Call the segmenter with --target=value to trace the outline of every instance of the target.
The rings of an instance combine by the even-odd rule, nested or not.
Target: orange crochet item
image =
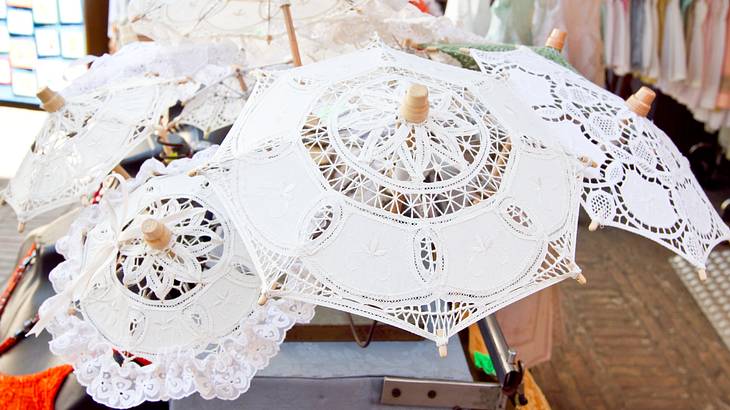
[[[73,369],[71,365],[61,365],[38,373],[20,376],[0,374],[0,402],[5,410],[53,410],[57,393],[64,380]]]

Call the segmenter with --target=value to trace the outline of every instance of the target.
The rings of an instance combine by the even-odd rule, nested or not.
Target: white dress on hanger
[[[702,90],[699,100],[699,108],[708,109],[713,110],[715,106],[722,76],[722,72],[724,61],[724,57],[727,17],[730,0],[713,0],[711,10],[709,16],[711,20],[709,29],[707,34],[711,37],[706,38],[705,45],[706,61],[707,65],[703,75]]]
[[[659,82],[659,87],[664,88],[671,83],[675,83],[685,79],[687,75],[687,60],[682,16],[680,7],[679,0],[669,0],[665,10],[665,15],[661,47],[663,51],[660,60],[661,74]]]

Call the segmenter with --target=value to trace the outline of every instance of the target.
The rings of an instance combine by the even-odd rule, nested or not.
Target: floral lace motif
[[[198,391],[205,398],[234,399],[247,390],[255,372],[266,366],[291,326],[311,320],[315,311],[311,305],[296,301],[272,300],[260,308],[256,303],[262,281],[253,271],[240,239],[230,226],[204,177],[188,177],[185,172],[202,164],[215,149],[210,149],[174,166],[165,167],[154,159],[145,163],[136,179],[125,183],[134,188],[127,199],[115,191],[108,191],[100,204],[84,209],[66,237],[59,241],[58,250],[67,258],[50,275],[55,289],[61,293],[94,257],[95,251],[113,230],[108,208],[120,212],[124,222],[120,236],[126,238],[146,217],[161,220],[172,232],[170,248],[164,252],[151,249],[138,238],[124,240],[119,244],[116,262],[97,271],[86,290],[75,303],[74,314],[58,313],[47,327],[52,334],[51,351],[73,364],[78,379],[96,401],[115,408],[129,408],[148,400],[178,399]],[[153,171],[164,175],[151,177]],[[41,316],[48,313],[41,307]]]
[[[248,96],[248,90],[242,90],[243,76],[240,81],[235,74],[231,74],[219,81],[197,93],[191,100],[187,102],[179,116],[175,119],[175,123],[191,125],[203,131],[205,135],[232,124],[240,113]]]
[[[563,144],[578,155],[586,155],[599,163],[598,170],[585,172],[583,206],[592,219],[602,224],[622,228],[653,240],[677,253],[697,267],[703,268],[711,249],[720,242],[730,239],[730,230],[717,213],[692,173],[687,160],[678,150],[666,134],[647,119],[639,117],[628,109],[623,100],[574,73],[525,48],[509,52],[488,52],[473,50],[472,54],[485,74],[508,81],[542,119],[546,127],[552,127],[563,139]]]

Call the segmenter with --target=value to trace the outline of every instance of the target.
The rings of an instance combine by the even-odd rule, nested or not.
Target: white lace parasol
[[[198,88],[198,84],[174,79],[162,80],[152,79],[132,79],[120,85],[105,87],[94,92],[64,99],[57,95],[51,101],[63,103],[58,110],[50,114],[16,174],[10,181],[2,196],[12,206],[22,223],[40,214],[72,203],[94,192],[106,175],[134,148],[158,128],[162,114],[179,100],[185,100]]]
[[[366,50],[284,72],[266,75],[258,82],[246,106],[213,161],[203,169],[229,209],[271,291],[268,295],[291,297],[349,311],[401,327],[445,345],[449,336],[505,305],[566,278],[581,275],[573,260],[580,187],[578,160],[566,155],[555,141],[535,127],[537,119],[512,110],[511,96],[497,82],[486,81],[483,75],[409,55],[376,43]],[[407,89],[410,94],[399,114]]]
[[[699,269],[702,277],[707,258],[712,248],[719,243],[730,238],[730,230],[717,213],[692,173],[688,162],[664,132],[647,119],[631,111],[624,100],[573,72],[540,56],[525,47],[514,51],[502,52],[487,52],[472,50],[472,55],[485,73],[493,77],[508,79],[511,85],[542,120],[543,126],[560,135],[566,148],[595,161],[600,166],[586,174],[583,197],[583,206],[592,219],[592,230],[599,225],[615,226],[654,240],[685,258]]]
[[[285,21],[279,6],[287,1],[279,0],[132,0],[128,7],[128,14],[134,30],[157,41],[176,42],[191,38],[251,37],[266,40],[286,34]],[[358,0],[295,0],[290,2],[293,18],[297,28],[349,11],[358,4]]]
[[[205,178],[186,176],[186,168],[200,164],[211,151],[204,151],[191,161],[170,169],[155,160],[146,165],[137,180],[122,183],[121,191],[132,188],[128,196],[109,190],[100,205],[84,209],[67,236],[59,242],[59,250],[67,259],[51,272],[51,279],[58,294],[43,303],[39,328],[47,325],[53,337],[49,348],[74,366],[76,377],[96,401],[115,408],[128,408],[146,401],[178,399],[198,391],[204,398],[234,399],[247,390],[252,378],[277,352],[287,330],[296,323],[309,321],[314,313],[312,305],[283,299],[258,305],[261,284],[243,244]],[[169,235],[159,242],[147,228],[150,220],[158,222]],[[67,311],[70,301],[75,301],[72,312]],[[164,175],[146,179],[153,172]]]
[[[202,130],[205,136],[214,131],[231,125],[239,115],[248,96],[249,90],[244,78],[244,73],[242,69],[234,68],[227,74],[217,81],[205,87],[198,92],[192,98],[185,102],[182,111],[173,121],[174,125],[190,125]]]

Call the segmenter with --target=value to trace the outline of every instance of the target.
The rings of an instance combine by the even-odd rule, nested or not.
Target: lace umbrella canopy
[[[205,137],[212,132],[231,125],[239,115],[248,96],[249,90],[244,78],[244,71],[239,68],[234,68],[217,81],[198,91],[195,96],[184,102],[182,111],[173,121],[173,125],[191,125],[202,131]]]
[[[580,187],[578,160],[567,155],[535,126],[538,119],[512,111],[509,91],[478,73],[429,61],[376,43],[362,51],[291,70],[263,76],[216,157],[199,171],[209,177],[243,235],[259,272],[265,276],[269,296],[284,296],[337,308],[382,321],[432,339],[444,348],[449,336],[499,308],[568,277],[581,277],[573,259]]]
[[[211,85],[226,74],[229,66],[246,64],[244,55],[232,41],[220,41],[218,42],[191,42],[175,45],[162,45],[155,42],[136,42],[126,45],[113,55],[106,54],[100,57],[88,57],[92,63],[89,70],[59,92],[66,98],[91,93],[112,83],[139,77],[156,77],[166,79],[170,78],[189,77],[201,85]]]
[[[65,99],[56,93],[50,92],[45,107],[52,111],[24,159],[19,169],[3,193],[4,200],[13,207],[21,224],[37,215],[72,203],[94,192],[107,174],[141,142],[156,130],[164,113],[179,100],[185,100],[198,88],[197,84],[186,80],[174,79],[161,80],[135,78],[120,85],[104,87],[93,92]]]
[[[524,102],[522,106],[529,107],[540,117],[543,127],[550,129],[559,136],[565,148],[579,155],[588,157],[597,163],[598,167],[586,173],[582,197],[583,207],[592,219],[591,231],[601,225],[612,226],[630,231],[653,240],[682,256],[696,267],[701,278],[705,277],[705,263],[710,252],[715,245],[730,238],[730,230],[717,213],[692,173],[689,163],[665,133],[646,118],[650,105],[643,104],[635,97],[628,102],[589,81],[576,73],[542,57],[527,48],[522,47],[512,51],[500,52],[470,51],[473,57],[488,76],[504,80],[519,93]],[[629,107],[634,106],[642,115],[637,114]],[[643,93],[654,95],[646,89]]]
[[[242,241],[229,221],[209,183],[202,177],[189,177],[183,172],[211,151],[204,151],[189,163],[166,169],[156,160],[145,165],[137,180],[122,182],[122,190],[131,189],[127,196],[117,191],[107,191],[100,205],[84,209],[67,236],[59,242],[59,250],[67,259],[49,274],[57,293],[41,306],[38,331],[46,326],[53,336],[49,349],[74,366],[74,374],[94,400],[113,408],[129,408],[146,401],[178,399],[197,392],[204,398],[234,399],[247,390],[252,378],[277,352],[287,330],[297,322],[310,320],[314,313],[312,305],[288,300],[270,300],[262,306],[258,305],[261,283]],[[147,178],[152,171],[163,176]]]
[[[286,34],[285,20],[281,10],[282,0],[132,0],[128,7],[129,18],[134,30],[157,41],[178,42],[184,39],[201,38],[209,39],[218,38],[252,38],[269,41],[276,37],[280,37]],[[360,0],[293,0],[291,4],[291,12],[297,28],[325,20],[353,9]]]

